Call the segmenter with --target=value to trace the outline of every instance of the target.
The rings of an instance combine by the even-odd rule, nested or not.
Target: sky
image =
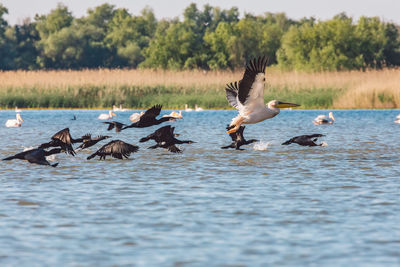
[[[387,22],[392,22],[400,25],[400,0],[241,0],[212,0],[196,1],[174,0],[149,0],[145,1],[129,0],[113,0],[107,1],[95,0],[0,0],[0,3],[8,9],[9,14],[4,16],[10,25],[21,24],[24,18],[28,17],[32,18],[37,14],[48,14],[52,9],[56,8],[57,3],[62,3],[67,6],[72,13],[74,17],[86,16],[88,8],[93,8],[104,3],[112,4],[119,8],[127,8],[132,15],[139,15],[141,10],[147,6],[152,8],[157,19],[168,18],[173,18],[182,15],[185,8],[192,2],[196,3],[198,8],[202,10],[205,4],[209,4],[214,7],[219,7],[223,9],[229,9],[234,6],[239,8],[240,15],[247,13],[251,13],[255,15],[261,15],[265,12],[285,12],[288,17],[292,19],[299,19],[305,17],[314,17],[321,20],[329,19],[340,12],[344,12],[348,15],[356,19],[362,16],[377,16]]]

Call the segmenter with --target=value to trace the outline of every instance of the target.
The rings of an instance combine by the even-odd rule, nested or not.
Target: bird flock
[[[225,90],[228,103],[237,109],[238,113],[225,128],[232,141],[229,145],[224,146],[220,149],[229,149],[244,150],[240,147],[259,141],[255,139],[246,140],[244,134],[245,124],[254,124],[274,117],[279,114],[281,108],[287,108],[298,107],[298,104],[272,100],[265,104],[264,99],[265,71],[268,60],[264,57],[257,57],[247,63],[245,71],[241,80],[232,82],[227,84]],[[10,160],[17,159],[26,160],[31,163],[56,167],[58,163],[50,164],[45,157],[64,152],[72,156],[76,154],[72,144],[80,143],[76,150],[82,150],[93,146],[102,141],[112,136],[101,136],[93,137],[90,133],[76,139],[72,138],[68,127],[54,134],[49,142],[5,158],[2,160]],[[170,113],[157,118],[160,114],[162,105],[155,105],[144,112],[134,113],[129,117],[131,124],[126,124],[116,121],[107,121],[102,123],[108,125],[107,130],[114,130],[118,133],[131,128],[146,128],[170,121],[175,121],[183,118],[182,111]],[[175,127],[168,125],[160,128],[139,140],[140,144],[152,140],[156,143],[148,149],[164,148],[173,153],[181,153],[182,149],[175,145],[195,143],[190,140],[180,140],[176,138],[180,135],[173,132]],[[112,140],[86,158],[90,160],[98,156],[100,160],[104,159],[108,156],[119,159],[125,159],[139,150],[139,146],[127,143],[120,140]],[[281,145],[289,145],[294,143],[304,146],[322,146],[324,143],[315,143],[322,134],[296,136],[286,141]],[[314,125],[332,124],[336,121],[331,111],[328,116],[324,115],[317,116],[313,121]],[[109,120],[116,116],[116,111],[125,112],[121,104],[118,109],[114,104],[113,110],[98,116],[98,120]],[[21,110],[16,108],[16,119],[11,119],[6,122],[6,127],[20,127],[23,121],[20,114]],[[184,111],[189,112],[193,111],[186,103]],[[201,107],[195,105],[194,111],[203,111]],[[400,124],[400,114],[395,122]],[[77,120],[75,116],[70,120]]]

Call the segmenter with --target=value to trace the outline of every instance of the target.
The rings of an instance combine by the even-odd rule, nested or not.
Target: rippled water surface
[[[181,145],[183,154],[172,154],[166,151],[146,149],[153,143],[138,143],[139,139],[161,126],[140,129],[128,129],[118,134],[106,131],[106,126],[97,120],[100,110],[24,110],[21,114],[25,121],[21,128],[7,128],[3,125],[7,119],[15,117],[15,111],[0,111],[0,157],[2,158],[47,141],[57,131],[68,127],[75,138],[87,133],[108,135],[140,146],[140,150],[127,160],[108,159],[104,161],[85,159],[105,141],[86,151],[80,152],[74,157],[59,153],[54,160],[60,164],[55,168],[31,164],[20,160],[0,161],[0,265],[27,266],[43,265],[54,266],[121,266],[128,265],[177,266],[236,265],[257,266],[276,265],[352,266],[381,265],[400,266],[400,125],[393,122],[400,110],[367,110],[333,111],[337,122],[333,125],[313,126],[312,119],[329,111],[303,110],[283,111],[273,119],[245,127],[245,137],[260,139],[263,150],[254,150],[252,145],[244,146],[245,151],[223,150],[219,147],[230,143],[224,127],[236,113],[235,111],[211,111],[183,113],[184,119],[173,123],[181,139],[190,139],[197,143]],[[327,135],[319,140],[329,144],[324,147],[283,146],[279,145],[294,135],[320,133]],[[119,113],[116,120],[128,123],[131,112]],[[77,121],[71,120],[75,114]]]

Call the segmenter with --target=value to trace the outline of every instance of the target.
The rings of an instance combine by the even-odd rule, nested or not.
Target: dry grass
[[[98,70],[68,71],[14,71],[0,72],[0,93],[36,88],[40,92],[50,92],[56,88],[60,90],[81,87],[101,86],[117,90],[122,87],[137,86],[146,86],[150,87],[159,86],[174,87],[184,91],[188,90],[213,91],[223,92],[226,83],[242,79],[243,70],[233,72],[227,71],[183,71],[179,72],[158,70],[118,70],[100,69]],[[301,96],[302,92],[313,90],[316,92],[326,90],[337,91],[338,95],[332,99],[332,108],[400,108],[400,69],[371,70],[363,72],[359,71],[310,73],[300,72],[284,72],[274,69],[267,69],[267,91],[272,90],[279,95],[279,90],[285,90]]]

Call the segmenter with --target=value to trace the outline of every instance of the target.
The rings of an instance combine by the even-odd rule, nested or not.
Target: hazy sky
[[[113,4],[117,7],[127,8],[131,14],[138,15],[145,6],[149,6],[153,9],[157,19],[166,18],[171,18],[182,15],[183,11],[191,2],[195,2],[200,10],[204,4],[209,4],[214,7],[218,6],[224,9],[228,9],[234,6],[238,7],[241,15],[245,12],[252,13],[256,15],[262,14],[265,12],[285,12],[289,18],[296,19],[313,16],[321,20],[329,19],[341,12],[345,12],[350,16],[357,18],[361,16],[377,16],[386,21],[400,24],[400,0],[241,0],[221,0],[195,1],[173,0],[149,0],[145,1],[123,0],[114,0],[108,1],[96,0],[1,0],[0,1],[9,11],[9,14],[3,17],[12,25],[19,23],[25,18],[29,17],[33,18],[35,14],[48,14],[51,9],[54,9],[59,2],[64,3],[69,9],[73,13],[74,17],[80,17],[86,15],[87,8],[92,8],[107,2]]]

